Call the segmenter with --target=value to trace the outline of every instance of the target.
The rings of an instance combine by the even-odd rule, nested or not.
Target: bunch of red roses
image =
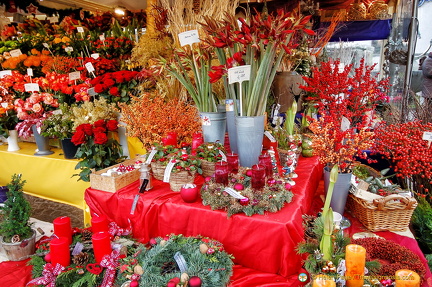
[[[114,137],[109,137],[107,133],[116,131],[118,127],[118,122],[115,120],[98,120],[92,124],[88,123],[79,125],[73,135],[71,141],[76,145],[80,145],[75,156],[77,158],[81,161],[74,167],[81,170],[79,174],[74,174],[74,176],[79,176],[82,181],[89,181],[92,169],[99,170],[118,163],[124,159],[123,155],[122,147]]]
[[[108,103],[112,103],[123,102],[129,103],[131,98],[129,94],[130,91],[138,85],[137,78],[139,72],[135,71],[131,71],[123,70],[109,73],[106,73],[91,80],[90,83],[94,88],[95,92],[102,96],[106,99]]]

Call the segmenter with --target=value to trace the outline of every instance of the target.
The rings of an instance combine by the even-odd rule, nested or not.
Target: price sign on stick
[[[8,76],[12,76],[12,71],[10,70],[3,70],[5,71],[0,71],[0,79],[4,77],[10,75]]]
[[[28,84],[24,84],[25,91],[28,92],[39,92],[39,85],[35,83],[26,83]]]
[[[350,127],[350,122],[348,118],[344,117],[342,117],[341,124],[341,130],[344,131],[348,130]]]
[[[17,49],[13,50],[9,51],[9,52],[12,58],[13,57],[20,57],[18,56],[22,55],[22,53],[20,49]]]
[[[178,34],[178,36],[180,43],[181,46],[190,45],[192,46],[193,43],[197,43],[200,42],[198,30],[192,30],[184,32]]]
[[[429,141],[428,142],[428,147],[430,147],[432,140],[432,132],[424,132],[423,135],[422,139],[425,140]]]
[[[69,73],[69,81],[74,81],[80,79],[80,72],[78,71],[73,72]]]
[[[31,68],[27,68],[27,75],[31,77],[33,76],[33,69]]]
[[[240,96],[240,116],[242,116],[242,100],[243,102],[242,95],[242,82],[245,81],[250,81],[251,67],[250,65],[241,65],[243,66],[239,66],[228,69],[228,76],[229,84],[238,83],[239,83],[240,87],[239,86]]]
[[[77,32],[82,33],[84,33],[84,28],[82,27],[77,27]]]

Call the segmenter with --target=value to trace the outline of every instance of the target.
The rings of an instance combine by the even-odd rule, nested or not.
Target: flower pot
[[[79,146],[77,146],[71,142],[71,138],[66,138],[61,140],[61,145],[65,159],[71,159],[75,158],[75,155],[77,151]]]
[[[227,131],[228,133],[230,150],[235,153],[237,154],[238,152],[237,137],[237,131],[235,123],[235,119],[236,113],[234,107],[234,103],[232,99],[227,99],[226,102],[226,113]]]
[[[225,139],[226,125],[226,112],[200,112],[204,142],[218,142],[223,144]]]
[[[211,176],[213,176],[215,172],[215,162],[211,162],[206,160],[201,160],[201,164],[202,174],[204,177]]]
[[[346,203],[351,185],[351,181],[352,173],[339,173],[336,183],[335,182],[332,198],[330,205],[333,211],[337,212],[343,215]],[[327,165],[324,169],[324,183],[325,193],[327,193],[328,188],[330,181],[330,173],[331,169]]]
[[[10,130],[8,131],[9,135],[7,139],[8,144],[8,148],[7,151],[16,151],[20,150],[20,148],[18,144],[18,134],[16,130]]]
[[[40,135],[35,124],[32,126],[32,130],[37,146],[38,150],[34,154],[34,155],[39,156],[43,156],[53,154],[54,152],[50,150],[49,142],[49,138],[44,136]]]
[[[3,238],[1,238],[1,243],[4,249],[9,260],[14,261],[20,261],[26,259],[35,253],[36,232],[33,229],[33,234],[30,238],[26,239],[23,240],[19,242],[9,243],[3,241]]]
[[[236,123],[237,135],[238,152],[239,156],[240,166],[247,167],[251,167],[256,164],[258,164],[258,158],[261,153],[262,149],[262,145],[264,132],[264,116],[258,116],[254,117],[236,117],[235,119]]]

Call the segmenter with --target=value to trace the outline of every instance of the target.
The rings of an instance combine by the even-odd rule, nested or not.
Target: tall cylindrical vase
[[[343,215],[347,199],[351,185],[351,181],[352,173],[339,173],[337,180],[335,184],[330,205],[333,211],[337,212]],[[331,169],[327,165],[324,169],[324,183],[325,193],[327,193],[328,188],[330,181],[330,173]]]
[[[262,144],[264,132],[264,121],[265,117],[261,116],[249,117],[244,116],[242,117],[236,117],[235,120],[237,132],[237,141],[240,166],[247,167],[251,167],[256,164],[258,164],[258,158],[261,153],[262,149]]]
[[[8,144],[8,148],[7,151],[16,151],[20,150],[20,148],[18,144],[18,134],[16,130],[9,130],[8,133],[9,135],[7,139]]]
[[[200,112],[204,142],[218,142],[223,144],[225,139],[226,125],[226,112]]]
[[[234,104],[234,100],[232,99],[227,99],[226,102],[226,113],[227,129],[229,140],[230,150],[234,153],[238,154],[237,133],[237,131],[235,121],[235,116],[236,116]]]
[[[128,158],[130,158],[130,156],[127,139],[126,133],[126,129],[125,125],[127,125],[123,122],[122,121],[122,114],[120,113],[118,113],[117,120],[119,123],[118,130],[117,130],[119,138],[119,142],[122,147],[123,152],[123,156],[125,156]]]
[[[36,125],[34,125],[32,126],[32,130],[37,146],[38,150],[34,153],[34,155],[39,156],[43,156],[53,154],[54,152],[50,150],[49,142],[49,138],[41,135],[40,134],[37,129]]]

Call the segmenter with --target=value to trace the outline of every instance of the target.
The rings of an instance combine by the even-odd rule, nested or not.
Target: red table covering
[[[138,191],[138,181],[114,193],[106,192],[89,188],[85,193],[85,199],[92,213],[105,214],[110,220],[114,221],[122,227],[127,227],[131,223],[134,237],[147,242],[150,238],[174,233],[189,236],[201,235],[213,238],[223,243],[227,252],[234,255],[236,264],[259,271],[276,274],[286,277],[293,275],[297,276],[301,263],[301,257],[296,253],[295,249],[299,241],[303,239],[302,215],[310,209],[313,197],[322,175],[322,168],[316,157],[300,159],[296,171],[299,176],[293,189],[294,196],[292,202],[288,204],[279,212],[262,215],[247,216],[243,214],[237,214],[228,219],[225,211],[218,210],[214,211],[208,206],[203,206],[200,200],[195,203],[185,203],[181,198],[178,192],[171,192],[169,184],[154,180],[154,188],[141,195],[134,215],[130,215],[130,211],[133,200]]]

